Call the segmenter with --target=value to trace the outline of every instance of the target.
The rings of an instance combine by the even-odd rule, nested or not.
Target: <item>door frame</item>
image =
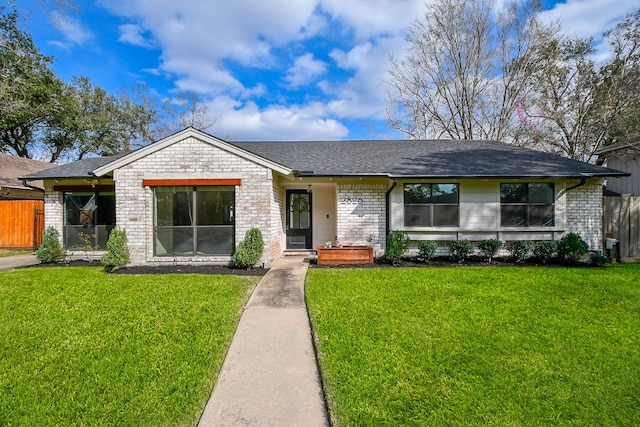
[[[313,240],[313,230],[312,193],[304,189],[287,189],[285,195],[286,203],[285,201],[286,227],[286,250],[312,250]],[[290,195],[293,194],[307,194],[309,203],[308,209],[309,215],[309,227],[305,232],[301,231],[291,233],[290,222],[291,216]],[[305,236],[305,248],[290,248],[289,236]],[[300,230],[299,228],[294,230]]]

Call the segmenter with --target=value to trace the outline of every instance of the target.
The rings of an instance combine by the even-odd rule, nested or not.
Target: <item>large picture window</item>
[[[549,227],[554,226],[554,183],[502,183],[500,187],[500,200],[501,226],[506,227]]]
[[[404,224],[408,227],[457,227],[459,224],[459,184],[452,184],[423,183],[419,184],[404,184]]]
[[[234,239],[235,231],[234,222],[235,190],[234,186],[204,186],[200,187],[177,186],[173,187],[155,187],[155,255],[232,255],[234,248]]]
[[[66,249],[75,250],[105,250],[110,232],[115,226],[115,192],[88,192],[75,191],[64,193],[64,241]]]

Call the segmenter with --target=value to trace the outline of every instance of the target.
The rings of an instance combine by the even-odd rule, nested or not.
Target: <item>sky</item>
[[[16,0],[22,20],[21,28],[29,32],[42,53],[54,57],[53,71],[69,83],[72,76],[87,76],[96,84],[115,94],[143,82],[152,97],[161,100],[186,92],[196,92],[207,104],[211,115],[219,120],[206,132],[227,140],[322,140],[403,138],[387,126],[385,108],[390,55],[400,57],[407,46],[404,36],[410,24],[425,13],[425,0],[236,0],[232,1],[172,0],[73,0],[78,10],[57,10],[52,0]],[[596,37],[639,6],[636,0],[543,0],[545,20],[561,19],[563,31],[571,35]]]

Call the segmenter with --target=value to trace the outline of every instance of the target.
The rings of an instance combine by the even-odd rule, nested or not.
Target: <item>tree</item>
[[[521,131],[517,143],[583,161],[594,161],[596,151],[606,145],[640,134],[640,101],[637,96],[640,86],[640,10],[629,15],[612,29],[604,33],[610,47],[610,57],[600,65],[594,58],[593,39],[555,37],[548,40],[545,48],[541,48],[536,57],[538,66],[533,74],[528,95],[521,100],[519,112],[521,124]]]
[[[12,152],[21,157],[32,157],[34,138],[41,124],[52,117],[58,107],[58,99],[65,84],[48,68],[53,59],[41,54],[28,34],[20,31],[17,25],[18,16],[16,12],[0,15],[0,152]],[[0,12],[5,11],[0,7]]]
[[[72,84],[65,86],[62,107],[47,123],[42,136],[43,144],[52,151],[52,159],[56,160],[63,154],[72,159],[81,159],[89,154],[110,155],[131,150],[152,141],[149,127],[156,119],[155,109],[144,104],[138,104],[124,92],[119,99],[95,85],[86,77],[73,77]]]
[[[531,52],[536,50],[543,34],[553,34],[555,30],[540,23],[535,16],[541,5],[535,0],[509,3],[498,11],[491,0],[438,0],[428,6],[423,18],[415,21],[411,26],[407,35],[408,51],[405,58],[392,58],[388,96],[390,105],[387,112],[391,126],[411,139],[447,138],[456,139],[509,139],[517,132],[518,124],[514,119],[519,100],[527,86],[528,78],[535,66]]]
[[[175,131],[185,128],[190,127],[200,130],[205,131],[212,127],[219,119],[219,117],[214,117],[210,115],[209,107],[203,101],[200,96],[194,92],[188,92],[180,94],[172,99],[168,99],[163,102],[163,109],[170,119],[178,127],[172,130]]]
[[[48,156],[51,163],[61,159],[74,160],[82,158],[90,154],[107,155],[129,150],[152,141],[151,127],[157,120],[157,113],[154,105],[146,102],[139,103],[125,93],[118,97],[111,95],[85,77],[73,77],[71,84],[67,84],[57,77],[49,68],[53,58],[42,55],[29,35],[18,28],[16,12],[0,16],[0,152],[12,152],[21,157],[33,157],[36,151],[39,157]]]

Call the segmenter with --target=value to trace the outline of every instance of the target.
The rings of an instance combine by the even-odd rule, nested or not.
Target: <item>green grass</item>
[[[98,267],[50,267],[18,270],[0,273],[0,425],[131,425],[142,426],[195,425],[212,390],[244,304],[260,277],[188,275],[107,275]]]
[[[392,425],[497,425],[501,426],[540,425],[640,425],[640,264],[602,268],[490,268],[310,269],[306,289],[311,319],[318,342],[321,370],[332,419],[337,426]]]

